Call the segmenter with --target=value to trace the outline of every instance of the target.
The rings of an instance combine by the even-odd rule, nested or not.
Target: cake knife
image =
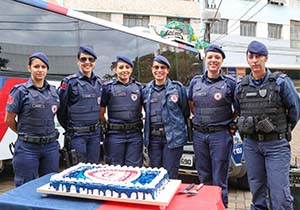
[[[188,193],[188,191],[192,189],[194,187],[195,183],[192,183],[189,185],[181,191],[179,192],[182,193]]]

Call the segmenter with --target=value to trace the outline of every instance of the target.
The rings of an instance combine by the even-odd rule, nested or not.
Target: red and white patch
[[[14,98],[11,96],[9,96],[7,100],[7,104],[12,104],[14,102]]]
[[[177,102],[179,97],[177,96],[179,95],[173,94],[171,95],[170,96],[170,100],[175,103]]]
[[[61,89],[65,90],[67,86],[67,83],[63,82],[62,81],[60,88],[61,86]]]
[[[55,114],[57,112],[58,108],[58,106],[56,105],[52,105],[52,107],[51,108],[53,113]]]
[[[131,94],[131,98],[134,102],[135,101],[138,99],[138,94]]]
[[[222,96],[222,94],[220,93],[215,93],[214,95],[214,99],[218,101],[219,100],[221,100]]]
[[[138,178],[139,177],[141,172],[137,170],[133,169],[92,169],[85,172],[85,176],[91,179],[95,182],[101,183],[102,182],[122,182],[126,181],[127,182],[131,182]]]

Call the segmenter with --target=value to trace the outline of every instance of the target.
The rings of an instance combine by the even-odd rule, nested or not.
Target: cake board
[[[122,198],[107,196],[79,193],[73,192],[57,191],[53,188],[50,188],[49,183],[37,188],[37,192],[41,193],[44,195],[42,196],[53,195],[66,196],[73,197],[91,199],[102,200],[107,201],[122,202],[133,203],[137,204],[152,205],[159,206],[160,209],[163,210],[167,207],[176,193],[179,188],[181,184],[181,180],[170,179],[170,180],[163,190],[159,193],[158,197],[154,200],[150,199],[144,199],[146,200],[141,199],[127,198]]]

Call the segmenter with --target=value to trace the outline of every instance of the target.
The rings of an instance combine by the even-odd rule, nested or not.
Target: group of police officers
[[[228,176],[229,162],[233,144],[233,136],[236,125],[243,136],[247,170],[252,198],[251,210],[264,209],[293,209],[293,200],[289,188],[290,147],[291,133],[300,116],[300,99],[291,81],[285,74],[278,72],[273,73],[265,67],[268,57],[268,50],[262,42],[253,41],[247,46],[246,59],[252,71],[237,84],[233,78],[222,73],[220,68],[226,55],[221,47],[213,44],[205,49],[205,64],[207,71],[202,75],[195,76],[191,81],[187,92],[180,82],[171,80],[168,76],[171,66],[167,58],[160,55],[154,57],[151,69],[154,79],[143,86],[131,77],[135,65],[127,56],[117,56],[114,71],[117,79],[105,83],[93,72],[97,58],[96,53],[89,46],[80,46],[77,56],[77,63],[79,70],[74,74],[64,78],[57,90],[45,80],[49,67],[48,57],[40,51],[29,56],[28,71],[32,73],[28,82],[17,85],[12,89],[7,102],[5,120],[10,128],[18,134],[13,159],[16,187],[46,173],[59,172],[59,145],[57,141],[58,133],[54,125],[54,117],[56,113],[59,122],[65,130],[65,147],[71,156],[71,164],[78,162],[99,163],[100,153],[100,144],[103,139],[105,163],[116,165],[143,166],[143,152],[146,147],[151,167],[165,167],[171,178],[177,178],[180,160],[187,137],[187,121],[192,117],[192,137],[199,179],[201,183],[220,186],[222,190],[222,198],[225,208],[228,204]],[[145,122],[142,121],[142,107],[145,112]]]

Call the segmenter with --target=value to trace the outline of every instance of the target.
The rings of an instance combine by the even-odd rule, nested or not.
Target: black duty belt
[[[108,126],[109,130],[135,130],[135,129],[139,130],[143,128],[143,126],[142,122],[137,122],[135,123],[127,123],[121,124],[113,123],[109,123]]]
[[[163,137],[166,135],[164,128],[151,128],[151,134],[152,136]]]
[[[100,122],[97,122],[96,124],[88,126],[80,127],[69,127],[67,128],[68,132],[72,133],[77,132],[93,132],[97,130],[100,126]]]
[[[262,141],[279,140],[285,138],[287,138],[288,137],[286,133],[271,133],[269,134],[249,134],[244,137],[254,140],[261,141]]]
[[[212,133],[225,130],[228,129],[228,126],[200,126],[193,124],[192,127],[196,130],[202,133]]]
[[[18,139],[29,143],[40,144],[48,144],[52,142],[57,140],[59,136],[59,132],[58,131],[54,134],[56,135],[46,136],[36,136],[20,135],[19,134]]]

